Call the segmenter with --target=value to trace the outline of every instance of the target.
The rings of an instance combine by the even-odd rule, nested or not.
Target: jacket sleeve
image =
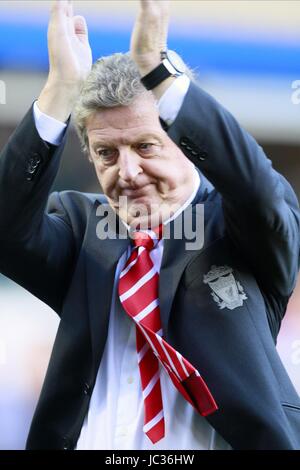
[[[253,137],[243,130],[232,115],[196,84],[192,82],[177,118],[168,131],[169,135],[210,181],[222,197],[224,217],[228,234],[250,267],[263,291],[286,302],[292,292],[296,282],[299,266],[299,206],[295,195],[291,187],[284,177],[274,170],[271,163]]]
[[[41,139],[35,127],[32,107],[17,128],[0,154],[0,271],[7,276],[28,290],[59,312],[69,278],[74,257],[74,239],[70,222],[58,193],[54,193],[48,201],[50,190],[58,170],[60,158],[64,146],[64,142],[58,147],[48,144]]]

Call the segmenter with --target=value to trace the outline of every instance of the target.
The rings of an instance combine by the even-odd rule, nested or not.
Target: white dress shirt
[[[116,268],[110,313],[108,334],[96,381],[91,398],[88,412],[85,418],[77,444],[76,450],[94,450],[98,449],[113,450],[199,450],[228,449],[232,448],[224,440],[210,425],[182,396],[174,386],[164,369],[160,367],[160,375],[165,424],[165,437],[154,445],[143,431],[144,417],[144,406],[137,358],[134,322],[123,309],[117,293],[119,275],[132,249],[130,245],[120,258]],[[175,120],[189,86],[189,78],[183,75],[175,80],[158,103],[160,116],[169,125]],[[41,113],[35,102],[34,107],[34,117],[38,132],[43,140],[58,145],[62,138],[66,125]],[[150,253],[154,266],[159,274],[163,251],[164,241],[160,240],[157,246]],[[200,182],[198,173],[195,169],[195,182],[189,198],[173,218],[177,217],[193,200],[198,190]]]

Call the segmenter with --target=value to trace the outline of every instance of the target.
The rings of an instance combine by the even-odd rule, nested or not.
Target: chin
[[[132,218],[127,222],[133,230],[135,228],[142,229],[153,229],[159,225],[164,221],[162,214],[158,212],[150,215],[147,217],[138,217]]]
[[[154,228],[166,220],[170,218],[170,214],[166,206],[162,207],[161,201],[153,202],[153,200],[146,196],[142,196],[134,199],[127,199],[127,205],[125,204],[119,205],[115,204],[114,206],[116,211],[121,219],[126,223],[131,226],[143,228],[148,229],[146,228],[150,227]]]

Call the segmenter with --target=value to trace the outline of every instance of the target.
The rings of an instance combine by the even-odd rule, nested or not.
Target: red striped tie
[[[165,436],[165,426],[160,381],[159,363],[163,366],[175,386],[188,402],[192,404],[202,416],[206,416],[218,409],[216,404],[206,384],[196,369],[178,352],[163,339],[158,296],[158,283],[159,277],[150,256],[150,252],[156,245],[161,237],[162,225],[155,230],[133,232],[134,248],[120,275],[119,286],[119,292],[120,300],[125,311],[136,322],[136,341],[140,374],[143,394],[145,415],[143,430],[154,444]]]

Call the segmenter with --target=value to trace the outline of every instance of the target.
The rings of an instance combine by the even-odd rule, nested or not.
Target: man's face
[[[87,131],[89,142],[90,157],[95,166],[98,179],[111,206],[124,222],[130,225],[144,224],[154,226],[170,217],[174,210],[184,203],[193,191],[194,172],[193,165],[173,142],[162,128],[159,119],[158,111],[153,97],[149,94],[138,98],[132,105],[105,109],[94,113],[87,121]]]

